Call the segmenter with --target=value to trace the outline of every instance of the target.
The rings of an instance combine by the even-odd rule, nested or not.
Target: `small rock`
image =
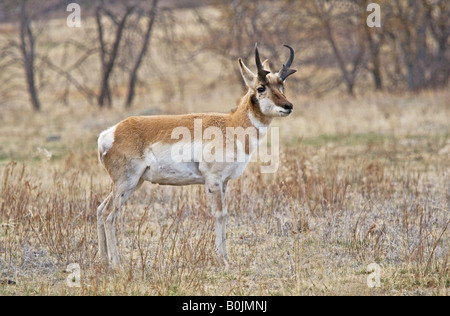
[[[49,135],[46,139],[46,142],[56,142],[61,140],[61,135],[56,135],[57,134],[53,135]]]

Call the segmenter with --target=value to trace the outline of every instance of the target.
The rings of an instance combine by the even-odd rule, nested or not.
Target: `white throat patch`
[[[266,134],[270,125],[271,124],[265,124],[263,123],[254,116],[250,110],[248,113],[248,114],[250,121],[255,128],[261,133]]]

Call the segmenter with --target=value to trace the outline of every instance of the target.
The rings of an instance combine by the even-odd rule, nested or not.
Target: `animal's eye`
[[[257,90],[259,93],[263,93],[265,91],[265,87],[264,86],[260,86],[262,87],[257,88]]]

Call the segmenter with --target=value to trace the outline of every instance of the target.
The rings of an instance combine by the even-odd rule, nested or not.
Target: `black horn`
[[[267,82],[267,78],[265,77],[271,72],[264,70],[264,69],[261,62],[258,49],[257,44],[255,44],[255,60],[258,72],[258,77],[259,81],[264,82],[264,83]]]
[[[286,64],[283,65],[283,67],[279,72],[279,76],[282,81],[285,81],[287,77],[291,75],[297,71],[289,68],[291,65],[293,61],[294,57],[294,52],[293,48],[287,45],[283,45],[286,47],[290,50],[290,55],[286,63]]]

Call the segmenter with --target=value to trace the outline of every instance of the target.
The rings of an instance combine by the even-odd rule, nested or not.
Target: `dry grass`
[[[203,186],[175,188],[147,184],[132,196],[124,208],[117,223],[120,247],[125,267],[117,273],[106,271],[100,264],[97,252],[96,209],[109,191],[110,181],[96,158],[96,137],[103,129],[130,115],[156,112],[228,111],[235,107],[236,101],[242,90],[240,81],[207,88],[188,80],[183,104],[165,101],[164,86],[149,77],[152,93],[140,95],[135,108],[129,112],[117,108],[104,112],[87,105],[73,93],[70,107],[65,107],[54,100],[55,88],[43,91],[44,111],[38,114],[29,112],[25,94],[7,101],[0,113],[0,295],[345,295],[448,295],[450,284],[449,268],[450,142],[449,135],[450,93],[446,91],[399,95],[373,93],[351,99],[339,96],[318,98],[296,95],[294,86],[288,86],[288,97],[295,105],[294,116],[274,122],[281,129],[281,163],[277,174],[261,175],[257,164],[252,164],[240,179],[230,183],[227,199],[229,214],[228,240],[230,267],[227,271],[217,265],[214,255],[214,223],[207,206]],[[79,263],[82,271],[81,288],[68,288],[66,268],[69,263]],[[369,289],[367,285],[367,266],[374,262],[381,266],[381,288]],[[200,74],[189,73],[189,78],[204,77]]]
[[[385,95],[369,96],[369,101],[298,100],[299,114],[280,122],[282,142],[280,168],[276,174],[260,175],[258,165],[251,165],[242,177],[230,185],[227,202],[230,215],[228,238],[231,266],[227,272],[216,264],[213,252],[213,221],[209,213],[203,188],[199,186],[176,188],[147,184],[131,198],[122,213],[118,224],[124,267],[118,274],[103,270],[97,255],[96,208],[109,190],[109,179],[96,160],[95,141],[97,133],[110,122],[130,114],[121,111],[97,113],[92,109],[63,108],[42,114],[5,112],[1,123],[2,165],[0,199],[0,257],[1,281],[14,281],[17,285],[0,284],[0,294],[117,295],[334,295],[351,294],[408,295],[448,295],[449,279],[449,140],[445,117],[449,117],[448,91],[401,97]],[[79,263],[82,270],[82,288],[68,288],[64,271],[69,263]],[[367,264],[377,262],[382,268],[381,289],[367,288]],[[384,103],[392,105],[387,115]]]

